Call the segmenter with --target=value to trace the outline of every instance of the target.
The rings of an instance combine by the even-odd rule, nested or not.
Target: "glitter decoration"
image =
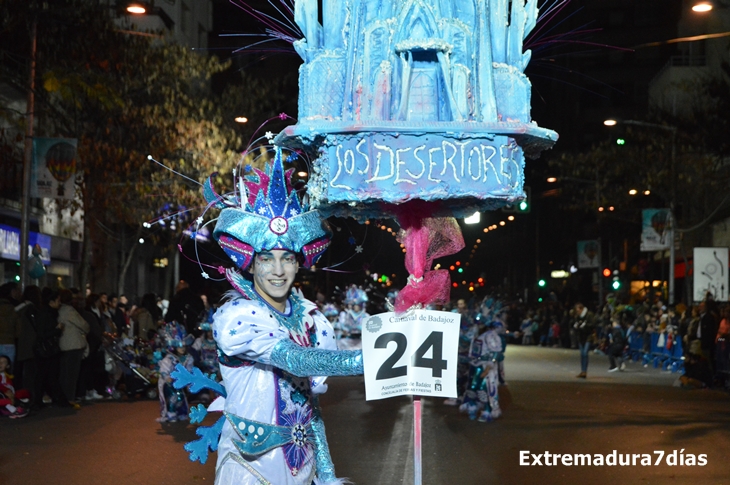
[[[338,376],[359,375],[363,373],[362,351],[333,351],[301,347],[289,340],[281,340],[272,350],[270,359],[273,365],[296,376],[303,377],[319,375]]]

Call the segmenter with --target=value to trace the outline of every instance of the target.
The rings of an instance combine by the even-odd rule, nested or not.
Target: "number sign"
[[[456,397],[456,376],[457,354],[460,316],[454,313],[420,310],[415,310],[399,316],[392,312],[371,316],[364,322],[362,336],[366,393],[366,400],[384,399],[401,395],[416,395],[438,397]]]

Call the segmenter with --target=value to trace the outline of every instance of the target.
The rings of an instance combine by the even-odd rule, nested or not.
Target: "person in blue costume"
[[[468,387],[463,396],[460,411],[468,413],[471,420],[477,419],[481,422],[493,421],[501,416],[501,409],[499,405],[498,391],[499,377],[499,364],[504,358],[502,342],[497,330],[496,321],[492,321],[488,326],[483,323],[487,320],[479,318],[478,323],[478,335],[472,342],[469,355],[470,361],[469,380]]]
[[[160,416],[156,421],[162,423],[170,423],[188,420],[189,406],[184,390],[174,388],[172,374],[178,363],[189,370],[193,368],[194,360],[188,352],[188,346],[192,340],[182,325],[175,322],[166,325],[161,332],[167,346],[167,353],[159,362],[158,396],[160,401]]]
[[[337,351],[334,328],[313,302],[306,299],[292,286],[300,266],[309,267],[316,261],[329,244],[330,232],[318,213],[301,203],[291,184],[291,174],[283,170],[281,152],[277,150],[275,161],[264,172],[254,169],[254,173],[238,180],[237,193],[223,197],[215,194],[210,179],[203,190],[209,203],[222,209],[213,236],[238,268],[226,270],[226,277],[235,289],[213,317],[213,335],[218,347],[218,356],[226,397],[218,398],[207,411],[223,410],[225,418],[217,448],[216,485],[329,485],[346,483],[336,477],[328,448],[318,397],[327,390],[326,376],[360,375],[364,372],[361,351]]]
[[[192,347],[196,354],[196,364],[203,371],[208,374],[219,375],[219,370],[217,350],[217,346],[213,336],[211,323],[207,322],[200,323],[199,330],[203,333],[193,342]]]

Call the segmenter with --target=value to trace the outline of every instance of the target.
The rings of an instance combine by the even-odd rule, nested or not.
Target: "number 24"
[[[443,332],[433,331],[424,341],[415,352],[411,358],[412,367],[428,368],[432,370],[432,377],[442,377],[442,371],[447,369],[447,361],[442,358],[443,336]],[[407,347],[407,338],[405,334],[394,332],[383,334],[376,339],[374,346],[377,349],[386,349],[391,341],[396,343],[396,350],[383,362],[376,375],[376,380],[383,380],[407,375],[407,366],[394,367],[404,354]],[[424,356],[430,347],[432,350],[432,358],[425,358]]]

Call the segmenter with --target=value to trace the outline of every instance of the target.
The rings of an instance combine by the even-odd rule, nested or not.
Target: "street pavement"
[[[609,485],[626,484],[730,484],[730,394],[707,390],[684,390],[671,385],[678,376],[631,362],[625,372],[607,373],[607,357],[592,353],[588,379],[576,379],[580,358],[576,350],[509,346],[505,362],[508,385],[499,388],[504,417],[490,424],[472,421],[439,399],[423,399],[423,485],[586,484]],[[184,423],[159,424],[154,421],[160,410],[157,401],[126,401],[118,402],[96,402],[76,412],[49,408],[23,419],[0,419],[0,485],[167,485],[206,484],[214,481],[215,453],[205,465],[190,462],[182,444],[195,438],[195,426]],[[329,392],[321,399],[331,452],[338,474],[360,485],[413,485],[412,405],[409,397],[366,402],[362,377],[329,379]],[[620,454],[650,454],[652,465],[621,466],[545,466],[544,453],[610,455],[615,450]],[[668,466],[666,460],[654,467],[659,450],[669,454],[676,450],[678,456],[706,454],[706,466]],[[543,466],[520,466],[520,451],[542,456]]]

